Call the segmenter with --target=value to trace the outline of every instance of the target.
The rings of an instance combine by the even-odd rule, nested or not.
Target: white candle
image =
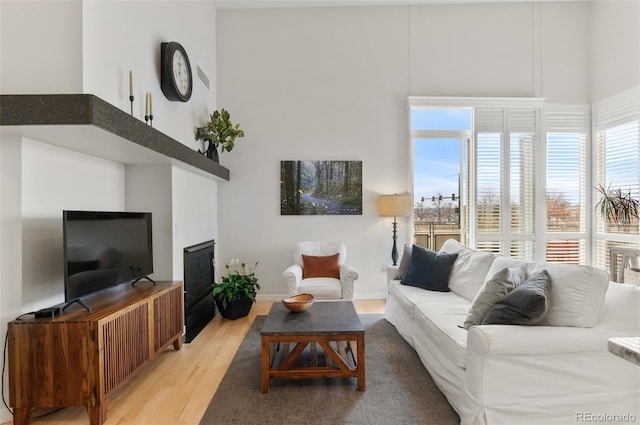
[[[149,114],[149,92],[145,93],[145,116],[148,116]]]
[[[133,96],[133,81],[132,70],[130,70],[129,75],[129,90],[130,96]]]
[[[153,115],[152,106],[152,94],[153,93],[149,92],[149,115]]]

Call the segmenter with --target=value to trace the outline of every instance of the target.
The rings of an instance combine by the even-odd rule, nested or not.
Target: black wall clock
[[[190,63],[186,52],[182,45],[176,42],[163,42],[161,45],[161,89],[166,98],[172,101],[179,101],[186,102],[191,98],[193,82]]]

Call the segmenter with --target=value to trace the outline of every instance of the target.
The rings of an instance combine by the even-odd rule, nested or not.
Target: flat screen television
[[[152,213],[143,212],[64,211],[63,211],[64,283],[66,307],[77,302],[90,311],[90,307],[80,300],[85,296],[127,282],[134,283],[143,278],[147,278],[153,271],[152,232]]]

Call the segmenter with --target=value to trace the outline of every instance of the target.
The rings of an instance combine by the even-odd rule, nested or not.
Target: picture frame
[[[328,160],[299,160],[295,161],[281,161],[280,183],[281,187],[281,215],[362,215],[362,161]]]

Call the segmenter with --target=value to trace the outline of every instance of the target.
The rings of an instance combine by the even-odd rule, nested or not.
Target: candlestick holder
[[[132,117],[133,115],[133,108],[134,96],[132,95],[129,96],[130,104],[130,113]]]
[[[149,115],[150,125],[152,128],[153,126],[153,115]]]
[[[146,115],[144,116],[145,124],[148,124],[149,119],[149,115]]]

